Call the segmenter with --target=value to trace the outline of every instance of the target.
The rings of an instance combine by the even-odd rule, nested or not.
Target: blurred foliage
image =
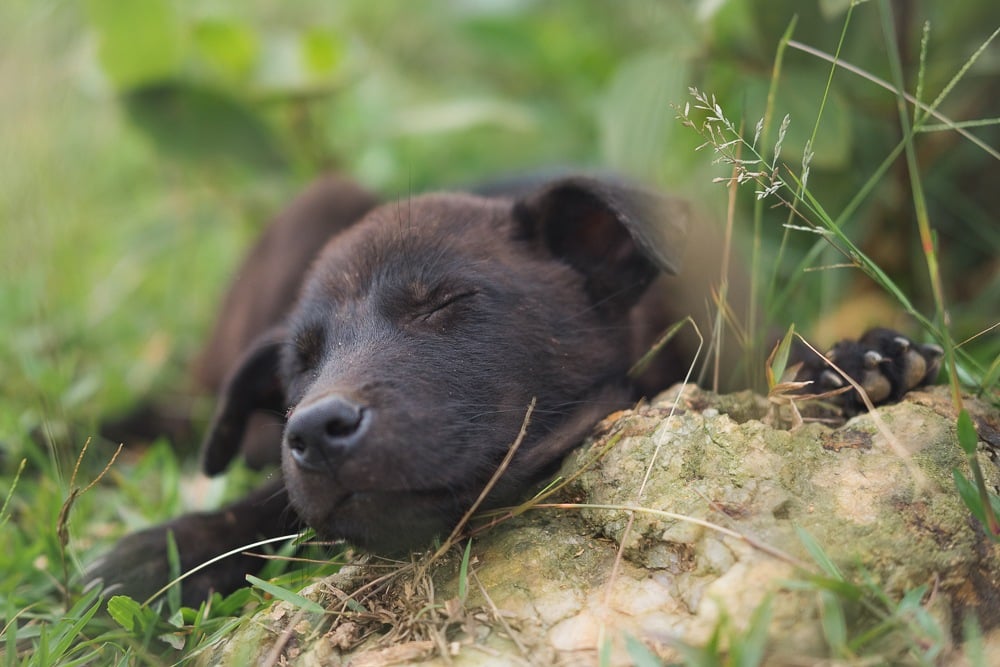
[[[228,162],[263,170],[292,166],[297,174],[340,168],[383,190],[398,192],[471,181],[488,174],[554,163],[608,166],[722,202],[723,192],[708,193],[691,175],[704,179],[705,159],[692,150],[697,143],[676,124],[674,105],[684,104],[690,84],[715,94],[728,114],[752,126],[764,113],[776,46],[794,15],[798,18],[793,39],[828,53],[834,53],[849,0],[734,0],[727,2],[535,2],[524,0],[438,0],[417,6],[406,2],[297,3],[287,8],[159,1],[123,12],[114,0],[89,0],[87,17],[98,39],[100,64],[136,123],[149,133],[162,153],[200,165]],[[824,96],[829,66],[811,54],[789,51],[773,108],[792,119],[784,146],[785,161],[798,165],[821,103],[826,100],[823,121],[815,140],[812,185],[830,211],[842,209],[900,137],[894,96],[858,76],[838,70],[829,97]],[[953,299],[970,300],[977,314],[985,304],[1000,302],[999,235],[992,213],[1000,202],[989,184],[998,172],[997,160],[952,132],[939,132],[921,142],[923,169]],[[994,2],[894,3],[908,90],[916,90],[922,24],[930,25],[926,71],[921,84],[925,100],[933,99],[1000,21]],[[926,283],[902,162],[846,224],[866,251],[926,306]],[[990,118],[1000,113],[1000,58],[995,44],[941,109],[954,120]],[[872,75],[889,80],[885,41],[873,2],[858,6],[841,57]],[[777,319],[814,319],[843,297],[845,277],[826,272],[821,290],[806,289]],[[975,130],[989,146],[1000,146],[1000,128],[995,124]],[[984,322],[974,315],[966,322],[959,312],[960,338],[977,332]],[[782,214],[764,228],[778,239]],[[800,234],[799,247],[813,242]]]
[[[186,360],[192,358],[235,262],[269,215],[318,172],[337,168],[388,195],[476,181],[497,174],[554,165],[612,168],[687,195],[713,219],[724,219],[727,192],[711,179],[728,175],[675,118],[692,85],[715,95],[728,116],[751,128],[763,114],[779,40],[797,14],[793,40],[830,54],[835,53],[850,0],[388,0],[214,1],[6,0],[0,6],[0,245],[0,479],[10,480],[23,457],[28,461],[0,531],[0,570],[20,574],[0,581],[0,608],[37,607],[28,618],[59,618],[60,551],[53,529],[76,455],[99,419],[169,387],[183,393]],[[918,136],[918,156],[958,342],[995,324],[1000,314],[1000,162],[950,129]],[[815,142],[810,189],[835,214],[844,208],[901,138],[895,98],[859,74],[837,70]],[[104,483],[78,500],[71,526],[70,571],[122,532],[188,508],[214,505],[229,491],[217,485],[177,495],[178,464],[162,445],[145,454],[127,453]],[[932,101],[1000,23],[996,0],[953,2],[893,1],[907,88]],[[844,224],[845,230],[928,313],[932,309],[905,163],[900,159]],[[779,265],[775,253],[788,212],[764,210],[762,255],[795,290],[772,312],[775,322],[810,334],[816,320],[871,289],[855,271],[798,272],[796,265],[816,237],[793,232]],[[791,46],[785,54],[769,136],[786,113],[792,116],[781,159],[798,166],[826,88],[829,64]],[[995,151],[1000,148],[1000,44],[992,43],[940,108],[954,121],[995,120],[967,129]],[[892,80],[876,1],[856,5],[841,52],[844,59],[872,76]],[[1000,337],[995,330],[966,346],[987,366],[1000,355]],[[94,442],[80,475],[91,479],[110,457],[111,443]],[[736,224],[746,230],[753,216],[753,196],[742,192]],[[923,23],[929,22],[926,65],[919,78]],[[868,315],[848,315],[852,332],[865,327]],[[815,266],[841,260],[823,256]]]

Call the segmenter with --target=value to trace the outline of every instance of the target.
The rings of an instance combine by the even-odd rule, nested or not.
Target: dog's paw
[[[262,561],[241,554],[235,555],[191,573],[191,570],[232,548],[227,529],[225,518],[216,513],[185,515],[173,521],[130,534],[121,539],[110,552],[90,563],[82,578],[84,589],[100,586],[104,597],[124,594],[142,603],[159,592],[168,584],[180,586],[182,604],[195,607],[215,592],[227,593],[245,584],[245,573],[259,570]],[[179,572],[173,569],[167,553],[171,534],[180,556]],[[175,575],[189,573],[181,582],[171,584]]]
[[[169,582],[170,568],[167,553],[167,532],[162,525],[152,528],[128,535],[120,540],[112,550],[89,564],[83,575],[83,585],[86,590],[100,585],[103,596],[126,595],[140,602],[145,601]]]
[[[917,343],[895,331],[883,328],[873,328],[856,340],[844,340],[837,343],[825,355],[830,364],[815,355],[809,355],[799,373],[799,379],[812,381],[814,393],[829,392],[848,387],[850,383],[831,364],[836,366],[863,388],[873,405],[898,401],[909,391],[935,381],[939,371],[943,351],[938,345]],[[855,414],[866,409],[865,403],[855,389],[849,389],[834,399],[840,404],[846,414]]]

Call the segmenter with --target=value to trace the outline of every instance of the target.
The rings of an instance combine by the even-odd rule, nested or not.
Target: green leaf
[[[141,607],[139,603],[131,598],[126,596],[114,596],[108,601],[107,610],[110,616],[121,626],[126,630],[130,632],[135,632],[137,623],[137,618],[141,613]]]
[[[276,135],[256,110],[235,97],[219,89],[195,85],[189,82],[177,81],[135,90],[126,96],[125,104],[133,122],[150,136],[165,155],[201,166],[217,167],[221,164],[248,169],[259,168],[277,168],[287,163]]]
[[[957,425],[957,431],[959,442],[966,455],[970,457],[975,456],[978,446],[978,435],[971,418],[967,410],[963,409],[958,416]]]
[[[923,585],[906,592],[900,601],[897,606],[897,613],[904,612],[910,612],[918,609],[922,607],[922,601],[927,591],[927,585]]]
[[[193,29],[194,46],[201,58],[213,69],[230,78],[242,80],[252,73],[259,51],[259,42],[256,33],[248,26],[233,22],[217,20],[199,22]]]
[[[181,575],[181,568],[180,557],[174,534],[172,530],[167,530],[167,551],[170,581],[176,581]],[[181,592],[182,582],[178,582],[171,585],[167,591],[167,608],[177,613],[181,608]]]
[[[220,599],[216,602],[214,598],[217,593],[213,595],[213,600],[212,611],[219,616],[227,616],[236,615],[252,600],[252,590],[248,587],[244,587],[224,597],[220,596]]]
[[[662,661],[641,641],[630,635],[626,634],[624,638],[626,649],[632,659],[633,663],[636,667],[662,667]]]
[[[833,654],[842,657],[848,657],[850,652],[847,646],[847,627],[845,615],[839,598],[830,591],[820,591],[821,624],[825,638]]]
[[[468,571],[471,549],[472,540],[468,539],[460,566],[458,585],[458,596],[460,600],[465,601],[467,596],[468,588]]]
[[[79,638],[81,632],[99,610],[101,605],[98,589],[93,589],[74,604],[63,619],[56,626],[56,639],[49,648],[49,656],[54,662],[64,662],[56,659],[62,657]]]
[[[772,597],[770,593],[753,612],[747,629],[742,638],[733,642],[731,649],[736,667],[757,667],[763,663],[767,645],[768,635],[772,614]]]
[[[952,470],[955,483],[957,489],[963,502],[981,524],[986,524],[986,515],[980,499],[979,493],[975,486],[956,468]]]
[[[606,637],[600,646],[598,663],[600,667],[610,667],[611,663],[611,653],[613,646],[610,639]]]
[[[249,574],[245,578],[254,586],[266,592],[275,598],[283,601],[310,612],[324,614],[326,609],[316,602],[296,593]]]
[[[157,613],[148,607],[142,605],[130,597],[122,595],[112,596],[107,605],[108,613],[116,622],[129,632],[138,635],[145,634],[149,628],[157,625],[160,619]]]
[[[837,566],[829,557],[815,539],[803,528],[796,526],[796,531],[801,541],[817,564],[831,577],[844,582],[844,576]]]
[[[993,493],[989,493],[988,497],[995,516],[1000,516],[1000,496]]]
[[[336,35],[324,30],[313,30],[303,35],[300,44],[302,59],[306,69],[311,75],[319,77],[328,77],[334,74],[339,70],[344,59],[344,53],[345,49],[343,43]]]
[[[791,590],[815,592],[817,588],[829,591],[843,598],[854,600],[863,599],[865,592],[862,587],[841,579],[832,578],[820,575],[806,574],[802,580],[791,580],[783,583],[784,588]]]
[[[182,54],[180,24],[172,3],[167,0],[144,0],[140,2],[120,2],[116,0],[87,0],[87,15],[98,36],[98,55],[102,68],[118,89],[128,90],[172,77],[179,69]]]
[[[993,387],[999,383],[1000,383],[1000,355],[997,355],[986,371],[983,375],[981,383],[982,387]]]
[[[6,619],[8,619],[5,633],[5,659],[4,664],[8,667],[15,667],[18,658],[17,651],[17,644],[19,637],[19,632],[18,623],[11,621],[15,618],[17,611],[13,597],[9,595],[6,598]]]
[[[794,338],[794,323],[789,328],[774,353],[773,359],[767,370],[767,377],[769,388],[773,388],[777,383],[781,382],[785,372],[792,345]]]

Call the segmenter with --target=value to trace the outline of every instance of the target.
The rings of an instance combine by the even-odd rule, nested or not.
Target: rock
[[[696,647],[749,652],[761,645],[767,665],[810,664],[825,658],[899,664],[960,661],[964,617],[976,614],[988,652],[1000,647],[1000,547],[986,537],[957,494],[951,469],[968,470],[956,437],[955,419],[945,388],[912,393],[906,401],[855,418],[837,429],[811,422],[791,432],[761,422],[767,403],[749,394],[720,397],[687,385],[668,392],[650,405],[622,413],[598,427],[599,434],[567,458],[560,475],[570,481],[555,496],[473,536],[468,576],[460,581],[462,553],[458,547],[433,562],[426,558],[403,565],[389,578],[383,563],[364,559],[302,592],[330,609],[326,615],[303,612],[286,603],[284,613],[259,614],[201,660],[205,664],[245,665],[269,655],[297,665],[384,665],[628,664],[653,656],[666,662],[683,660]],[[980,401],[965,399],[985,442],[1000,428],[1000,412]],[[994,489],[1000,479],[996,466],[983,452],[980,462]],[[891,447],[877,420],[896,437]],[[679,390],[679,409],[670,413]],[[343,592],[358,604],[344,604]]]

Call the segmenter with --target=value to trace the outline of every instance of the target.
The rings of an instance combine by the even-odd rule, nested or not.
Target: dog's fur
[[[253,463],[282,460],[283,479],[216,513],[191,515],[125,538],[110,556],[94,565],[89,576],[136,595],[149,593],[166,579],[165,535],[172,530],[185,569],[246,542],[291,531],[300,519],[323,537],[342,538],[364,549],[390,554],[427,544],[434,535],[449,529],[477,498],[521,429],[529,404],[535,403],[521,447],[487,499],[487,507],[509,503],[558,463],[600,418],[683,377],[694,351],[682,339],[635,379],[627,371],[671,322],[699,313],[704,331],[711,281],[720,272],[704,227],[688,235],[685,207],[676,201],[623,182],[578,176],[490,189],[490,196],[455,193],[422,195],[379,206],[373,196],[346,180],[331,176],[312,187],[269,227],[238,273],[198,366],[200,382],[219,394],[219,407],[203,446],[205,471],[217,475],[242,451]],[[243,555],[207,569],[184,583],[187,602],[240,585],[254,562]],[[884,398],[894,398],[918,382],[906,375],[878,374],[894,385]],[[918,381],[930,378],[934,355],[914,345],[926,367]],[[695,258],[680,269],[685,235],[691,237]],[[808,372],[834,386],[838,379],[816,364]]]

